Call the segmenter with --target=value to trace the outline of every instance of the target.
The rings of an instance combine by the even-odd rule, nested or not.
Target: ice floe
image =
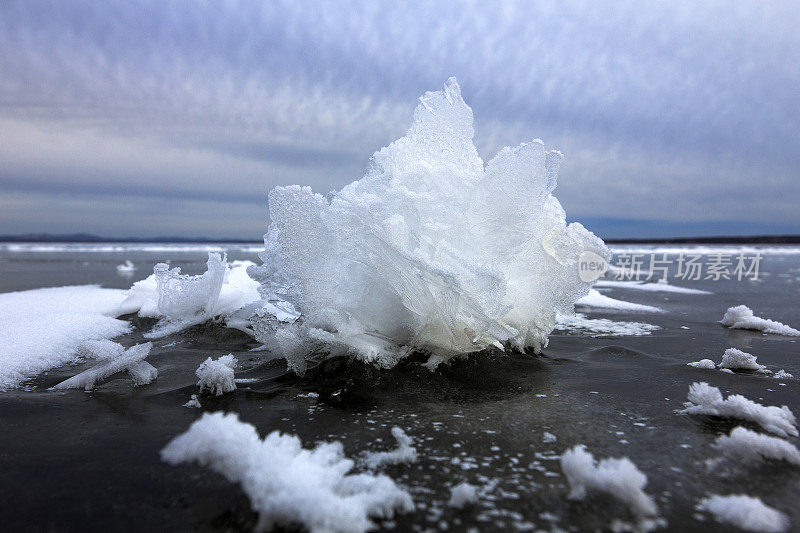
[[[713,495],[701,500],[697,505],[697,509],[711,513],[717,521],[733,525],[747,531],[778,533],[788,530],[790,523],[788,517],[782,513],[764,504],[760,498],[756,498],[745,495],[731,495],[725,496]]]
[[[730,395],[725,400],[719,389],[704,382],[695,382],[690,387],[684,409],[679,413],[706,415],[745,420],[758,424],[767,431],[783,437],[792,436],[798,436],[795,416],[788,407],[765,406],[752,401],[739,394]]]
[[[562,154],[546,150],[540,139],[502,150],[485,165],[473,144],[473,116],[454,78],[449,80],[443,90],[422,95],[408,134],[373,155],[366,176],[325,197],[303,186],[276,187],[269,194],[269,224],[260,268],[250,268],[251,276],[260,280],[264,302],[289,301],[301,314],[301,319],[288,325],[268,316],[253,318],[258,340],[270,345],[270,338],[292,361],[291,368],[303,370],[298,359],[321,346],[333,352],[349,353],[380,366],[391,367],[415,348],[430,349],[446,358],[500,344],[519,349],[542,349],[559,313],[572,313],[574,301],[586,294],[590,286],[578,276],[578,257],[587,251],[607,260],[610,256],[602,241],[578,223],[566,224],[564,211],[553,194]]]
[[[275,526],[303,526],[312,532],[364,532],[374,528],[373,519],[390,518],[397,512],[408,512],[415,508],[410,495],[386,475],[350,473],[354,465],[353,461],[345,458],[341,442],[321,443],[312,449],[304,449],[298,437],[274,431],[261,440],[254,426],[240,421],[236,414],[205,414],[184,433],[170,442],[161,452],[162,459],[170,464],[196,462],[222,475],[229,481],[239,483],[259,518],[256,530],[268,530]]]
[[[236,386],[234,375],[237,360],[231,353],[214,360],[210,357],[203,362],[196,370],[196,374],[199,379],[197,384],[201,393],[206,392],[218,396],[236,390]]]
[[[789,336],[800,336],[800,331],[782,323],[773,320],[765,319],[755,316],[752,310],[748,307],[744,305],[739,305],[728,309],[720,322],[725,326],[733,329],[754,330],[773,334]]]
[[[631,512],[640,519],[657,517],[658,509],[653,499],[643,491],[648,479],[627,457],[619,458],[607,458],[596,462],[592,454],[587,451],[585,445],[576,445],[561,456],[560,462],[562,471],[566,477],[570,488],[569,499],[584,500],[587,490],[607,493],[627,505]]]

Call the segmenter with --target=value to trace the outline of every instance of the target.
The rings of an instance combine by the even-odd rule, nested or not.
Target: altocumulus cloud
[[[257,238],[266,226],[266,192],[275,185],[302,182],[324,193],[359,177],[371,153],[405,131],[418,96],[455,74],[476,114],[476,143],[486,159],[502,146],[536,138],[566,153],[558,194],[571,217],[591,219],[602,235],[606,219],[630,221],[606,226],[635,236],[638,220],[665,221],[673,231],[681,221],[721,231],[800,231],[800,14],[791,3],[737,2],[559,2],[420,2],[71,2],[5,1],[0,7],[0,232],[71,231],[145,235],[172,234]]]

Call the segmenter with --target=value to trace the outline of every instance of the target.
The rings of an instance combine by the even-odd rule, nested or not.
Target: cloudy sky
[[[305,183],[324,193],[360,177],[372,152],[406,132],[418,97],[456,75],[476,118],[476,145],[486,161],[503,146],[539,138],[566,154],[556,193],[570,216],[606,237],[684,234],[800,233],[800,10],[795,2],[624,2],[375,2],[177,2],[4,0],[0,5],[0,233],[45,232],[88,232],[114,236],[176,235],[259,239],[267,224],[266,194],[275,184]]]

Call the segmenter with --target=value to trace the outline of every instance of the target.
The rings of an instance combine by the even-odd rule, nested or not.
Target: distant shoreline
[[[119,238],[105,237],[89,234],[73,234],[63,235],[41,234],[24,234],[20,235],[0,235],[0,242],[13,243],[159,243],[204,244],[208,243],[221,244],[262,244],[263,240],[239,239],[214,239],[202,237],[195,238],[175,237],[159,237],[145,238],[125,237]],[[754,236],[707,236],[663,238],[608,238],[603,241],[608,244],[759,244],[784,245],[800,244],[800,235],[758,235]]]

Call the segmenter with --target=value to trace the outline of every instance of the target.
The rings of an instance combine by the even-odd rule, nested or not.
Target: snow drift
[[[434,351],[444,360],[453,355],[480,350],[492,345],[541,350],[554,326],[557,313],[572,314],[574,301],[587,294],[590,286],[578,277],[578,256],[586,250],[611,259],[605,243],[578,223],[566,224],[564,211],[553,194],[562,154],[546,150],[540,139],[502,150],[485,165],[473,144],[473,116],[454,78],[449,79],[443,91],[423,94],[415,111],[413,123],[406,135],[373,155],[365,176],[327,197],[300,186],[276,187],[269,195],[270,222],[261,258],[264,265],[248,269],[252,278],[260,280],[263,305],[289,304],[299,311],[299,320],[278,321],[272,313],[252,318],[256,338],[287,359],[291,368],[302,373],[306,357],[317,344],[332,352],[353,353],[366,361],[390,368],[413,348]]]

